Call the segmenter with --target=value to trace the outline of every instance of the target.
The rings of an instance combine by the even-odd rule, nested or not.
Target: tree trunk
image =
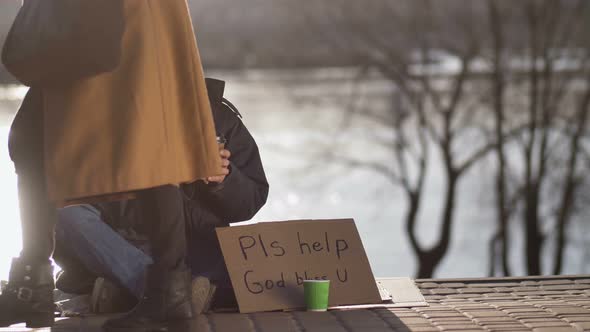
[[[418,265],[417,278],[432,278],[436,269],[446,254],[450,243],[452,230],[452,225],[455,205],[457,184],[459,177],[453,170],[449,170],[447,184],[447,188],[440,232],[440,237],[436,245],[432,249],[423,252],[418,257],[419,261]]]
[[[525,256],[527,260],[527,271],[528,275],[541,275],[540,251],[542,247],[542,237],[539,230],[539,183],[534,174],[534,160],[533,156],[537,142],[539,93],[539,73],[536,67],[537,61],[539,54],[539,23],[538,2],[532,0],[525,3],[528,19],[530,63],[529,76],[529,97],[528,140],[525,147],[525,183],[523,220],[525,232]]]
[[[500,235],[499,232],[496,232],[489,241],[488,246],[489,261],[488,266],[488,277],[492,277],[496,276],[496,259],[499,255],[496,253],[498,252],[497,247],[498,244],[500,239]]]
[[[570,157],[568,161],[567,173],[565,179],[564,188],[557,221],[557,240],[556,249],[554,255],[554,262],[553,275],[561,274],[563,263],[563,256],[566,240],[565,229],[571,217],[571,211],[574,204],[574,196],[576,188],[576,182],[575,175],[578,162],[578,158],[580,151],[580,140],[585,130],[590,104],[590,87],[586,86],[587,90],[583,99],[580,104],[578,113],[576,130],[571,138],[570,151]]]
[[[415,229],[416,221],[420,205],[420,192],[407,192],[408,208],[406,212],[405,220],[406,232],[410,241],[413,250],[419,260],[424,253],[418,242]]]
[[[489,0],[488,5],[493,41],[493,64],[494,68],[493,77],[493,106],[495,117],[495,138],[497,143],[496,148],[496,154],[498,165],[496,177],[496,208],[498,229],[492,240],[491,246],[490,273],[495,275],[496,257],[500,256],[500,260],[502,265],[502,271],[505,277],[511,274],[508,262],[508,243],[507,226],[509,217],[506,205],[506,162],[503,133],[504,135],[504,96],[505,84],[502,65],[502,54],[504,47],[502,30],[501,13],[499,13],[494,0]]]
[[[416,278],[421,279],[427,279],[431,278],[434,274],[435,269],[439,263],[442,257],[438,257],[438,255],[430,254],[425,254],[419,258],[419,262],[418,269],[416,274]]]
[[[542,275],[541,256],[541,252],[543,241],[543,237],[539,229],[539,217],[538,213],[539,201],[538,185],[534,182],[526,192],[524,217],[525,225],[525,233],[527,265],[527,271],[528,275]]]

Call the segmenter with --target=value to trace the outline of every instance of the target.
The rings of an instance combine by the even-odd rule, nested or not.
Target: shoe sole
[[[187,321],[182,321],[166,323],[161,325],[154,325],[143,327],[115,327],[103,326],[103,330],[106,332],[193,332],[197,331],[196,325],[193,320],[185,320]]]
[[[168,327],[163,326],[161,327],[139,327],[119,328],[115,328],[103,327],[104,332],[164,332],[173,331],[168,328]]]
[[[27,314],[25,318],[19,319],[15,319],[11,321],[5,322],[0,323],[0,328],[8,327],[15,324],[20,324],[25,323],[27,328],[39,328],[52,327],[55,323],[55,314],[51,313],[46,313],[44,314]]]
[[[204,277],[198,277],[192,281],[191,285],[192,299],[193,311],[195,315],[198,315],[209,311],[214,294],[216,290],[216,285],[210,283],[209,279]]]
[[[37,315],[30,317],[26,321],[26,327],[29,328],[36,328],[51,327],[54,325],[55,321],[55,314],[45,314],[43,315]]]

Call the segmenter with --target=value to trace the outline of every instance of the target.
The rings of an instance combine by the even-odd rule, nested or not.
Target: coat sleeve
[[[219,218],[228,223],[250,220],[266,202],[269,186],[262,164],[257,144],[243,123],[232,112],[225,112],[224,117],[231,117],[223,120],[230,125],[221,131],[227,139],[226,148],[231,152],[230,163],[230,173],[221,184],[202,185],[202,190],[199,190],[199,199],[215,213]]]

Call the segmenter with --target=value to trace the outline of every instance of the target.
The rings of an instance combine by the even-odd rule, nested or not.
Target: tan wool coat
[[[184,183],[217,174],[221,166],[215,136],[215,131],[202,68],[186,0],[124,0],[126,27],[120,64],[114,71],[102,74],[64,86],[44,87],[45,155],[48,190],[50,198],[59,203],[75,200],[92,201],[96,198],[169,184]]]

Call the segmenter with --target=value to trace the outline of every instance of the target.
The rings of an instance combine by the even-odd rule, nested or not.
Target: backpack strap
[[[243,119],[243,117],[235,105],[233,105],[230,101],[223,97],[222,100],[222,104],[226,106],[229,109],[236,115],[241,119]]]
[[[223,105],[241,119],[243,118],[241,114],[238,110],[236,106],[231,103],[230,101],[223,97],[225,85],[225,82],[221,80],[210,78],[205,79],[206,82],[209,98],[212,103],[220,103]]]

